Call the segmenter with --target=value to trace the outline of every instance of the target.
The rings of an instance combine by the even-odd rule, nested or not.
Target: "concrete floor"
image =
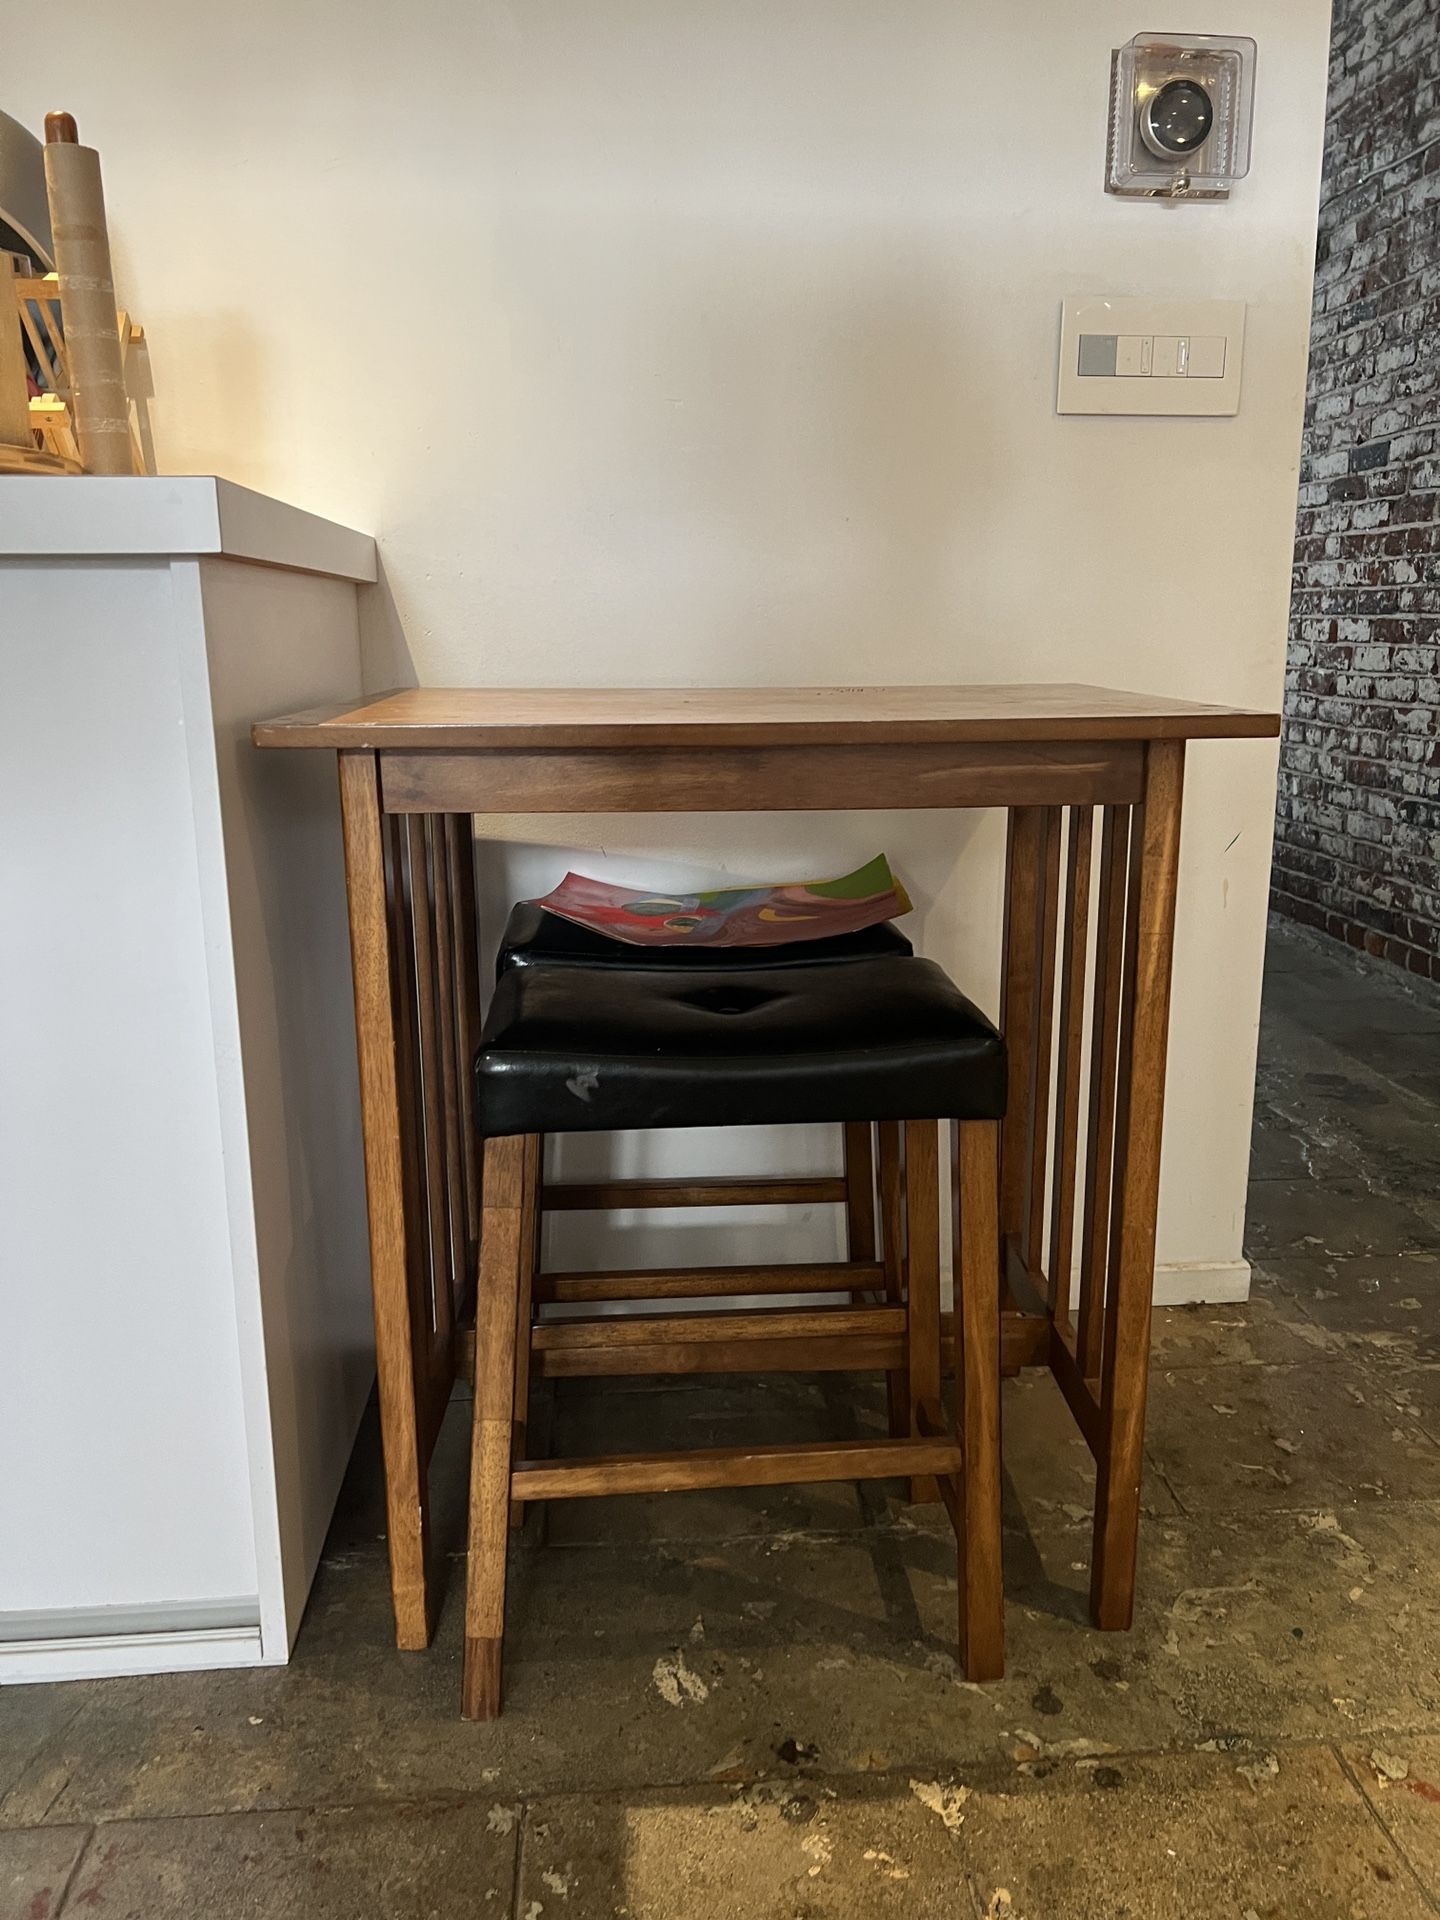
[[[1435,1180],[1440,999],[1282,929],[1272,943],[1248,1235],[1257,1275],[1250,1305],[1158,1315],[1139,1614],[1132,1634],[1100,1637],[1084,1623],[1092,1471],[1049,1381],[1031,1376],[1006,1387],[1008,1678],[979,1690],[956,1672],[953,1544],[938,1518],[851,1485],[578,1504],[552,1511],[547,1543],[528,1529],[513,1591],[506,1717],[484,1728],[458,1720],[461,1566],[456,1563],[436,1648],[424,1656],[392,1651],[374,1433],[363,1436],[293,1663],[288,1669],[12,1690],[0,1698],[0,1920],[339,1920],[499,1915],[504,1920],[821,1920],[822,1916],[1107,1920],[1392,1920],[1440,1912],[1440,1202]],[[877,1427],[877,1395],[834,1378],[739,1388],[727,1383],[565,1393],[555,1410],[559,1446],[700,1444]],[[463,1501],[463,1406],[442,1443],[451,1527]]]

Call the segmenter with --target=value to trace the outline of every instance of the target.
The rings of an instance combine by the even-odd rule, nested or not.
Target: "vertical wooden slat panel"
[[[1120,1197],[1125,1184],[1130,1128],[1127,1100],[1132,1067],[1140,938],[1140,899],[1146,826],[1144,805],[1136,805],[1130,812],[1125,917],[1118,1031],[1109,1232],[1106,1256],[1106,1325],[1102,1335],[1102,1348],[1111,1338],[1108,1322],[1122,1246],[1123,1220]]]
[[[963,1463],[958,1502],[961,1516],[959,1584],[962,1667],[968,1679],[977,1683],[999,1678],[1004,1670],[1000,1415],[1000,1241],[997,1206],[997,1125],[991,1121],[954,1123],[952,1210],[956,1392]]]
[[[1056,1081],[1049,1273],[1051,1313],[1063,1319],[1069,1315],[1078,1153],[1080,1089],[1084,1037],[1086,976],[1089,942],[1089,914],[1094,823],[1094,809],[1088,806],[1071,809],[1067,846],[1065,920],[1061,974],[1058,1065]]]
[[[1096,1516],[1091,1586],[1092,1615],[1098,1627],[1128,1629],[1133,1616],[1149,1354],[1184,763],[1184,741],[1153,741],[1147,746],[1145,792],[1131,857],[1137,876],[1132,892],[1133,932],[1127,932],[1128,1018],[1123,1025],[1117,1100],[1114,1266],[1105,1322]]]
[[[1030,1156],[1031,1118],[1028,1104],[1032,1080],[1037,950],[1045,809],[1024,807],[1010,810],[1008,838],[1001,1007],[1001,1023],[1008,1049],[1010,1098],[1002,1130],[1001,1155],[1001,1232],[1019,1242],[1025,1230]]]
[[[424,1130],[418,1050],[418,1019],[414,929],[406,822],[396,816],[385,816],[387,877],[398,1083],[403,1160],[403,1180],[407,1220],[408,1278],[412,1319],[416,1330],[414,1394],[420,1400],[427,1370],[426,1346],[419,1334],[431,1328],[430,1277],[432,1254],[424,1168]]]
[[[468,814],[448,816],[452,870],[451,891],[456,932],[458,1061],[459,1065],[467,1222],[472,1264],[480,1227],[481,1209],[479,1144],[475,1129],[473,1063],[481,1029],[477,906],[472,818]],[[467,1275],[467,1288],[474,1277]]]
[[[434,958],[437,1044],[443,1112],[448,1261],[448,1279],[443,1316],[437,1314],[437,1328],[447,1339],[462,1301],[468,1258],[468,1234],[460,1093],[455,956],[456,930],[451,889],[450,826],[446,816],[433,816],[426,822],[434,913]]]
[[[872,1127],[869,1122],[848,1122],[843,1129],[844,1173],[846,1184],[846,1225],[848,1258],[852,1261],[874,1262],[876,1252],[875,1179]]]
[[[940,1404],[941,1379],[939,1263],[939,1183],[938,1122],[929,1120],[904,1123],[904,1181],[906,1205],[907,1336],[912,1436],[921,1437],[926,1431],[922,1409]],[[911,1500],[928,1503],[939,1497],[933,1477],[911,1480]]]
[[[404,1002],[410,1089],[408,1142],[415,1217],[423,1223],[423,1237],[417,1234],[417,1261],[414,1285],[419,1423],[423,1452],[426,1459],[437,1440],[455,1376],[454,1305],[456,1281],[446,1180],[444,1106],[438,978],[442,955],[436,936],[429,824],[420,816],[396,821],[399,886],[396,899],[402,929],[397,941],[398,989]]]
[[[353,751],[338,755],[365,1155],[366,1188],[387,1514],[387,1534],[397,1645],[416,1650],[428,1645],[432,1619],[428,1586],[429,1496],[417,1422],[415,1331],[410,1280],[415,1214],[408,1206],[394,936],[393,845],[387,848],[374,753]]]
[[[1041,893],[1035,966],[1034,1033],[1031,1062],[1029,1167],[1026,1198],[1027,1215],[1023,1254],[1032,1278],[1038,1285],[1043,1265],[1043,1242],[1049,1154],[1051,1069],[1054,1021],[1055,969],[1058,929],[1062,827],[1061,809],[1046,809],[1042,852]]]
[[[445,1118],[438,1043],[434,925],[427,854],[426,817],[412,814],[405,819],[408,848],[409,901],[414,933],[424,1181],[430,1248],[431,1328],[436,1328],[447,1311],[450,1297],[450,1266],[444,1148]]]
[[[904,1297],[904,1212],[902,1138],[900,1121],[884,1121],[878,1127],[880,1226],[886,1300],[891,1304],[901,1304]],[[904,1438],[910,1433],[910,1407],[908,1367],[887,1372],[887,1402],[891,1437]]]
[[[1080,1372],[1085,1379],[1099,1378],[1111,1214],[1115,1098],[1124,962],[1130,808],[1106,807],[1101,821],[1101,858],[1097,905],[1096,958],[1092,1001],[1090,1075],[1076,1352]]]

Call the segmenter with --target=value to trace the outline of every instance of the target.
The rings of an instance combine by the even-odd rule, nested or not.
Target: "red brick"
[[[1309,371],[1295,542],[1285,724],[1280,753],[1273,900],[1276,910],[1428,979],[1440,979],[1440,470],[1436,430],[1440,409],[1440,11],[1434,0],[1336,0]]]

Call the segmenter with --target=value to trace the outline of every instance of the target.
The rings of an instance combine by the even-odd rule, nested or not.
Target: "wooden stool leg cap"
[[[462,1715],[469,1720],[490,1720],[498,1717],[501,1707],[502,1663],[502,1641],[498,1638],[467,1637],[465,1642]]]
[[[1131,1630],[1133,1624],[1134,1602],[1133,1589],[1128,1587],[1117,1591],[1092,1589],[1091,1602],[1092,1623],[1098,1630],[1123,1632]]]
[[[967,1621],[962,1614],[961,1629],[961,1666],[967,1680],[979,1684],[1001,1680],[1005,1672],[1005,1635],[1003,1609],[993,1610],[983,1606],[977,1610],[977,1616]]]
[[[424,1589],[403,1588],[392,1586],[396,1624],[396,1647],[402,1651],[426,1651],[434,1636],[436,1599],[434,1592]]]
[[[982,1653],[971,1652],[962,1658],[961,1664],[966,1680],[973,1684],[985,1684],[1003,1679],[1005,1671],[1003,1643],[997,1646],[989,1644]]]

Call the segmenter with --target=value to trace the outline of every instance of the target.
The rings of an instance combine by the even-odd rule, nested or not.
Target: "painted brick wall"
[[[1440,429],[1440,0],[1336,0],[1280,775],[1273,889],[1276,910],[1429,977],[1440,978],[1440,519],[1436,502]]]

